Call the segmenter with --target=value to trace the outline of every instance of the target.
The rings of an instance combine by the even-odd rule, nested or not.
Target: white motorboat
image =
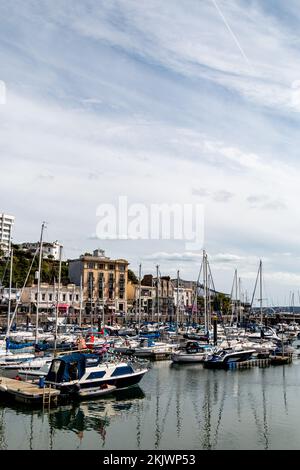
[[[41,377],[46,377],[49,371],[51,364],[51,363],[46,362],[43,366],[38,369],[34,370],[18,369],[18,371],[17,375],[21,380],[30,381],[36,381]]]
[[[171,358],[174,363],[201,363],[205,361],[207,357],[217,351],[217,348],[206,344],[202,345],[195,341],[189,341],[183,350],[178,350],[173,353]]]
[[[127,388],[139,383],[142,378],[149,369],[143,364],[138,363],[112,360],[104,362],[102,355],[85,353],[72,353],[53,359],[48,373],[45,379],[45,383],[60,390],[63,395],[75,394],[80,396],[80,392],[89,389],[95,389],[102,390],[104,385],[112,385],[119,389]]]
[[[34,354],[24,353],[22,354],[10,354],[6,356],[1,357],[0,362],[0,376],[3,376],[9,378],[14,378],[17,374],[18,369],[27,361],[33,360],[35,358]]]

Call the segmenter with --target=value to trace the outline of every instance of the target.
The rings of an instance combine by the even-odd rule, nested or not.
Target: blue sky
[[[6,83],[7,103],[0,106],[1,210],[16,215],[14,241],[37,240],[42,220],[48,221],[47,240],[59,239],[64,243],[66,256],[73,257],[99,246],[105,248],[108,255],[128,258],[134,270],[141,261],[145,272],[152,271],[158,262],[162,274],[176,275],[177,268],[187,278],[197,278],[201,253],[186,253],[185,244],[177,241],[113,241],[95,239],[98,204],[115,202],[118,195],[127,195],[130,202],[143,203],[202,203],[205,207],[205,246],[210,256],[216,287],[230,293],[234,267],[238,267],[245,289],[252,292],[260,256],[264,261],[265,281],[269,303],[287,303],[291,291],[297,292],[300,284],[299,264],[300,250],[298,207],[299,185],[300,111],[299,2],[219,0],[88,0],[0,1],[0,79]]]

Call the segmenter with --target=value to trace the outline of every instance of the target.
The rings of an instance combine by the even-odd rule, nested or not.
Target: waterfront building
[[[149,286],[141,284],[141,310],[142,318],[146,317],[147,318],[151,319],[154,314],[155,300],[156,290],[155,286]],[[128,280],[127,289],[127,294],[128,310],[132,315],[136,315],[139,311],[139,298],[140,294],[139,289],[139,285]]]
[[[117,259],[113,260],[106,256],[104,251],[99,249],[90,254],[81,255],[79,259],[71,260],[68,261],[70,281],[78,286],[82,283],[83,297],[87,310],[100,315],[103,311],[108,314],[118,313],[122,314],[127,312],[127,293],[128,271],[128,261],[124,259]]]
[[[16,303],[15,302],[20,299],[20,294],[21,290],[18,288],[12,288],[10,293],[10,289],[6,287],[0,286],[0,305],[4,305],[7,306],[9,301],[9,295],[11,298],[12,302]]]
[[[143,277],[141,284],[144,286],[155,290],[155,296],[151,308],[154,312],[154,318],[157,319],[163,320],[165,321],[174,317],[174,287],[170,277],[166,276],[155,277],[150,274],[148,274]]]
[[[60,250],[63,246],[57,241],[55,241],[51,243],[47,242],[43,242],[42,250],[43,254],[43,259],[48,259],[59,260],[60,256]],[[39,242],[27,242],[19,245],[20,248],[24,251],[34,254],[39,247]]]
[[[12,232],[12,228],[15,220],[14,216],[3,213],[0,213],[0,248],[4,253],[6,255],[10,252],[11,244]]]
[[[196,304],[195,294],[196,296],[196,283],[193,281],[187,281],[179,278],[178,298],[179,304],[180,309],[187,314],[192,312],[192,308],[194,302]],[[173,287],[174,304],[177,308],[177,279],[172,279]]]
[[[74,284],[68,284],[66,285],[61,285],[58,301],[59,312],[62,314],[78,313],[80,308],[80,288]],[[45,283],[41,283],[40,290],[39,307],[41,312],[55,313],[58,291],[58,283],[51,284]],[[32,313],[36,308],[38,297],[38,288],[36,283],[31,286],[25,287],[21,296],[20,309],[24,312]]]

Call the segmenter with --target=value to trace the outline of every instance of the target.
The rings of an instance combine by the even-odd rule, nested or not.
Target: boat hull
[[[205,368],[214,369],[224,369],[229,368],[232,363],[243,362],[249,360],[255,352],[254,350],[249,350],[251,351],[236,352],[226,355],[224,358],[220,359],[214,359],[214,358],[207,360],[203,363]]]
[[[122,389],[131,387],[137,385],[141,380],[145,374],[149,369],[144,369],[140,371],[130,375],[117,377],[105,378],[101,380],[97,381],[89,381],[73,383],[74,384],[66,383],[56,383],[47,381],[46,383],[49,384],[55,388],[60,390],[62,394],[71,394],[73,393],[78,394],[78,390],[82,390],[92,388],[101,390],[101,386],[106,385],[113,386],[117,389]]]
[[[173,354],[171,357],[172,361],[175,363],[203,363],[205,360],[206,355],[200,354]]]

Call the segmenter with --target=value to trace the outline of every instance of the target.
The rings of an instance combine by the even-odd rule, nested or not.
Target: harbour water
[[[49,411],[33,410],[23,405],[0,405],[0,449],[145,449],[150,450],[158,449],[300,449],[299,425],[300,419],[299,394],[300,380],[300,359],[294,359],[293,364],[282,366],[241,370],[206,370],[200,365],[172,365],[170,361],[153,363],[151,370],[143,379],[139,387],[121,391],[110,398],[87,401],[53,408]]]

